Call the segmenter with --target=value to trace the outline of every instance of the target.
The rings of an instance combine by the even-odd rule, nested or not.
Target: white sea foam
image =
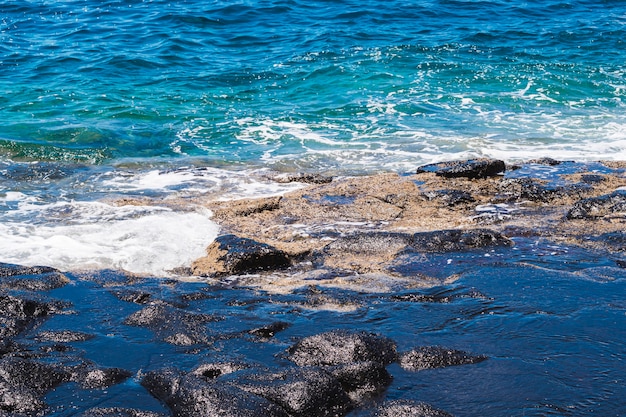
[[[47,265],[66,271],[92,269],[119,269],[137,273],[164,276],[173,268],[189,266],[193,260],[203,255],[206,247],[217,235],[219,228],[211,219],[208,210],[191,212],[176,212],[163,208],[127,206],[118,207],[99,203],[55,203],[47,206],[33,206],[23,207],[39,218],[41,222],[23,221],[1,221],[0,226],[2,262],[30,265]]]

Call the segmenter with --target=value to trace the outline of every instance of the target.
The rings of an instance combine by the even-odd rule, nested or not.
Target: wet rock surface
[[[415,348],[408,352],[402,353],[399,357],[399,363],[405,369],[413,371],[417,371],[427,369],[433,369],[461,365],[480,363],[488,358],[484,356],[471,355],[464,351],[434,346]]]
[[[463,177],[471,179],[482,179],[494,176],[504,172],[506,168],[504,161],[493,159],[469,159],[471,160],[450,161],[427,165],[417,168],[416,173],[433,172],[438,176],[449,178],[454,178]]]
[[[219,236],[207,249],[207,257],[195,261],[191,268],[194,275],[216,276],[231,275],[283,268],[290,264],[290,260],[284,252],[270,245],[256,241],[252,239],[244,238],[230,234]]]

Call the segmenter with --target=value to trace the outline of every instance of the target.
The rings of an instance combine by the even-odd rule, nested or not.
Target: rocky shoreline
[[[399,346],[398,341],[355,324],[354,329],[314,328],[304,337],[288,334],[307,308],[348,313],[371,301],[367,294],[376,293],[376,303],[453,304],[456,299],[485,301],[486,297],[476,290],[452,290],[444,286],[454,282],[467,266],[480,265],[476,259],[513,248],[520,239],[535,239],[602,252],[609,260],[609,275],[626,268],[626,162],[575,163],[544,159],[510,167],[497,160],[477,159],[422,166],[410,175],[384,174],[365,177],[331,178],[318,175],[281,175],[273,180],[309,183],[306,187],[279,197],[231,201],[204,201],[199,198],[164,202],[178,208],[199,205],[210,208],[223,233],[208,247],[206,256],[177,271],[179,279],[156,279],[113,271],[68,273],[50,268],[0,264],[0,415],[15,416],[57,415],[154,417],[159,416],[450,416],[447,412],[420,401],[384,398],[398,371],[412,373],[458,365],[480,366],[490,360],[483,352],[470,353],[461,349],[427,345]],[[349,292],[332,292],[335,287]],[[126,200],[117,204],[140,203]]]
[[[511,244],[509,238],[535,236],[547,237],[555,242],[607,249],[615,253],[618,264],[624,263],[619,254],[626,248],[626,237],[623,233],[626,209],[626,162],[575,163],[545,159],[507,167],[503,161],[484,159],[448,162],[420,167],[412,175],[382,174],[373,176],[333,179],[328,177],[299,175],[277,177],[282,181],[305,181],[313,184],[280,197],[222,202],[197,202],[212,210],[225,235],[208,248],[206,257],[194,262],[190,273],[200,276],[230,275],[279,268],[289,265],[311,270],[342,270],[346,273],[381,273],[394,275],[393,262],[408,250],[416,252],[442,252]],[[238,249],[245,261],[235,262]],[[250,263],[252,258],[258,259],[258,264]]]

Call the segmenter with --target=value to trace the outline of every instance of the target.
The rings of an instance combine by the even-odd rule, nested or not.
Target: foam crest
[[[71,208],[73,213],[71,222],[60,222],[49,216],[46,224],[35,225],[27,222],[0,222],[0,250],[3,262],[31,265],[46,265],[65,270],[119,269],[141,274],[165,276],[174,268],[188,266],[194,259],[203,256],[205,248],[217,235],[219,228],[210,218],[210,211],[174,212],[164,208],[119,207],[109,206],[99,203],[75,203]]]

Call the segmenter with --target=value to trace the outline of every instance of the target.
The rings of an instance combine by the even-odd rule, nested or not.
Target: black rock
[[[465,191],[457,190],[438,190],[434,191],[425,192],[424,195],[428,200],[439,200],[445,204],[445,205],[450,207],[465,203],[470,203],[476,201],[470,193]]]
[[[618,190],[613,193],[601,196],[584,199],[576,202],[566,215],[567,219],[591,219],[605,216],[610,214],[617,213],[626,212],[626,190]]]
[[[263,338],[269,338],[273,337],[277,333],[284,330],[290,326],[290,324],[285,322],[276,322],[262,327],[253,329],[248,331],[249,334]]]
[[[126,370],[118,368],[99,368],[92,366],[79,366],[73,370],[72,380],[79,383],[82,389],[100,389],[107,388],[113,385],[119,384],[129,378],[133,374]]]
[[[61,287],[69,283],[69,279],[59,271],[53,268],[41,266],[30,267],[12,264],[0,263],[0,287],[8,289],[38,291],[47,291]]]
[[[192,267],[194,275],[210,275],[217,276],[243,274],[257,271],[278,269],[287,267],[292,263],[286,253],[270,245],[250,239],[229,234],[217,237],[214,242],[211,243],[207,249],[208,257],[195,261]],[[203,268],[206,263],[210,265],[208,268]]]
[[[37,339],[41,341],[46,341],[60,343],[78,342],[85,341],[92,339],[94,336],[86,333],[66,330],[62,331],[45,331],[41,332],[37,335]]]
[[[534,159],[527,162],[530,164],[534,164],[551,166],[555,166],[559,165],[563,162],[549,157],[542,157],[544,158]]]
[[[388,252],[389,250],[396,251],[401,249],[411,244],[412,236],[411,234],[392,232],[363,232],[341,237],[330,243],[324,248],[324,252],[329,253],[337,253],[344,252],[361,254],[365,255],[370,254],[376,254]]]
[[[262,397],[243,390],[235,386],[217,382],[210,383],[193,374],[181,375],[178,371],[170,370],[163,370],[146,374],[141,383],[150,393],[169,407],[174,417],[287,417],[288,415],[280,406]]]
[[[206,314],[189,312],[173,306],[165,304],[150,305],[134,313],[126,319],[124,323],[131,326],[146,327],[154,331],[156,335],[171,344],[185,346],[206,342],[207,340],[207,330],[206,325],[211,322],[220,321],[222,317]]]
[[[234,382],[237,387],[265,398],[279,405],[292,416],[312,417],[343,416],[353,407],[350,399],[337,379],[328,373],[315,367],[289,369],[284,371],[272,373],[250,374],[245,377],[239,378]]]
[[[444,411],[435,408],[426,403],[403,400],[395,400],[386,402],[379,406],[372,415],[372,417],[452,417],[452,415]]]
[[[244,370],[249,368],[249,366],[243,363],[229,362],[218,362],[212,363],[202,364],[192,371],[192,375],[193,374],[205,380],[206,381],[210,381],[226,375],[232,374],[239,371]]]
[[[58,366],[17,358],[5,358],[0,361],[0,410],[20,413],[38,411],[44,408],[45,404],[41,397],[59,385],[70,380],[70,373]]]
[[[472,230],[442,230],[438,231],[417,233],[413,234],[410,243],[412,249],[419,252],[440,252],[463,251],[486,247],[501,246],[512,246],[512,241],[499,233],[488,229],[476,229]]]
[[[329,183],[333,181],[333,177],[321,175],[322,174],[298,173],[294,174],[281,175],[274,177],[276,181],[281,183],[298,182],[312,184],[324,184]]]
[[[464,177],[470,179],[482,179],[495,176],[505,171],[506,167],[505,163],[501,160],[482,158],[474,159],[459,161],[451,161],[432,164],[422,166],[417,169],[416,173],[433,172],[438,176],[448,178],[453,178]]]
[[[142,305],[149,303],[152,299],[152,295],[147,292],[135,290],[118,290],[116,291],[112,291],[113,295],[122,301],[129,302]]]
[[[471,355],[463,351],[432,346],[417,348],[405,353],[400,354],[399,361],[401,367],[407,370],[415,371],[460,365],[480,363],[488,358],[484,356],[477,356]]]
[[[350,364],[331,367],[325,369],[340,382],[342,387],[348,394],[352,401],[357,404],[361,403],[383,392],[391,383],[393,378],[389,373],[384,365],[378,362],[373,362],[357,362]]]
[[[93,408],[86,411],[78,415],[78,417],[166,417],[164,414],[146,411],[131,409],[112,407],[114,408]]]
[[[545,185],[532,178],[515,178],[513,179],[507,179],[500,182],[499,187],[501,194],[499,197],[505,199],[505,201],[514,201],[525,200],[541,202],[549,202],[555,199],[567,196],[578,195],[590,190],[590,186],[585,184],[559,185]]]
[[[13,296],[0,294],[0,339],[15,336],[56,311],[56,307],[52,304],[41,301]]]
[[[397,357],[395,342],[388,338],[365,332],[352,332],[344,330],[336,330],[304,338],[288,349],[289,359],[300,366],[329,366],[349,364],[357,362],[377,362],[385,365],[394,362]]]

